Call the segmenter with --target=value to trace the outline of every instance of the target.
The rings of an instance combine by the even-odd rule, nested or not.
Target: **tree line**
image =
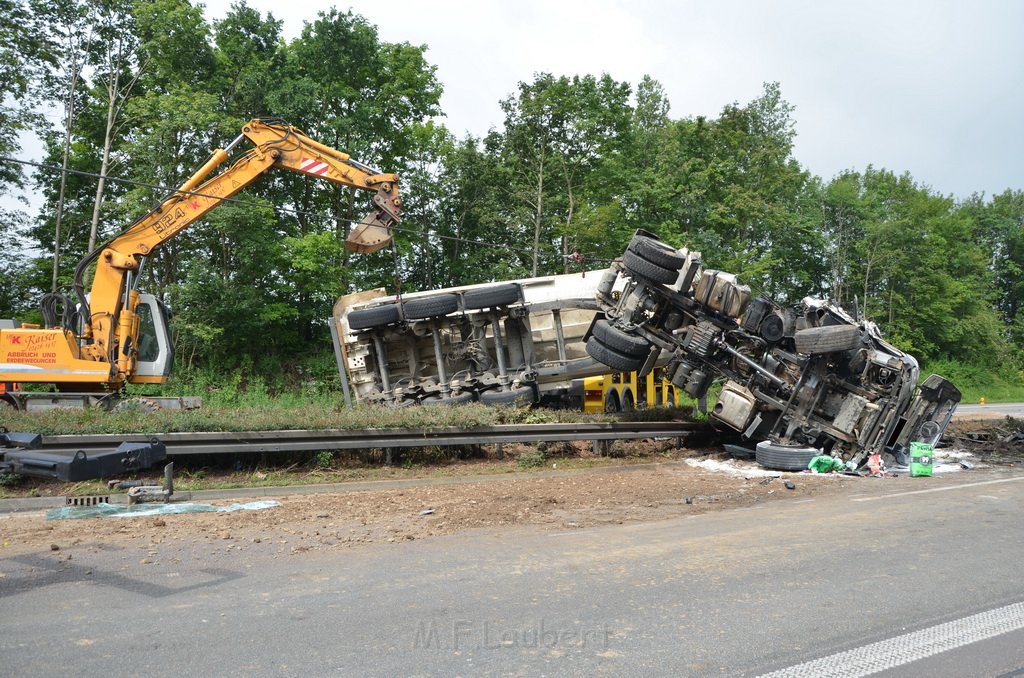
[[[0,229],[0,317],[39,318],[35,302],[43,292],[68,288],[76,261],[152,207],[254,117],[279,117],[358,160],[401,177],[403,220],[392,251],[350,256],[342,245],[350,226],[368,209],[367,195],[291,173],[272,174],[149,257],[141,286],[170,302],[179,364],[228,372],[245,362],[269,372],[301,373],[308,356],[329,356],[326,321],[338,294],[377,286],[408,291],[599,268],[620,255],[632,232],[641,227],[675,245],[700,250],[709,265],[738,273],[756,292],[790,304],[808,295],[827,296],[876,320],[894,343],[927,361],[955,360],[991,368],[1019,365],[1024,354],[1024,190],[957,198],[939,194],[909,175],[871,166],[827,179],[812,175],[793,155],[796,117],[777,83],[768,83],[756,100],[726,105],[716,117],[673,117],[663,86],[651,76],[632,84],[601,75],[537,74],[500,101],[504,118],[483,137],[457,137],[443,125],[442,88],[425,46],[381,41],[376,26],[351,11],[330,10],[310,19],[296,39],[283,39],[281,22],[238,1],[222,20],[211,22],[188,0],[0,0]],[[36,132],[46,145],[42,166],[21,165],[20,132]],[[23,190],[36,190],[44,204],[36,211],[12,199]]]

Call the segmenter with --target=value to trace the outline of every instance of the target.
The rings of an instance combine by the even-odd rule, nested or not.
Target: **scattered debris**
[[[843,461],[830,455],[819,455],[812,458],[808,465],[809,470],[815,473],[822,473],[841,472],[847,468]]]
[[[121,481],[114,479],[107,482],[108,489],[128,489],[144,485],[144,481],[136,480],[129,480]]]
[[[158,485],[145,485],[139,484],[128,489],[128,503],[130,506],[137,503],[152,502],[170,502],[173,494],[173,476],[174,462],[169,462],[164,469],[164,482],[162,486]]]
[[[756,454],[755,450],[740,445],[725,443],[724,442],[723,447],[725,451],[735,458],[740,459],[750,460],[755,458]]]
[[[426,508],[428,509],[421,510],[419,513],[420,517],[421,516],[431,515],[435,513],[433,508]]]
[[[280,506],[280,502],[263,500],[246,503],[237,503],[226,506],[215,506],[207,504],[188,503],[178,504],[163,504],[144,507],[115,505],[102,503],[92,506],[66,506],[49,510],[46,515],[47,520],[57,520],[102,517],[115,517],[119,518],[190,513],[250,511],[259,510]]]
[[[959,461],[967,456],[972,464],[976,460],[989,464],[1002,465],[1024,463],[1024,420],[1007,417],[1006,419],[990,424],[979,422],[968,422],[961,428],[954,427],[948,435],[951,448],[936,451],[936,460],[952,460],[955,466],[960,468]]]
[[[910,447],[911,460],[910,467],[910,475],[913,477],[928,477],[932,476],[933,470],[933,459],[934,449],[931,444],[915,442]]]
[[[794,490],[796,489],[796,485],[791,481],[785,481],[785,485],[786,489],[790,490]]]
[[[686,459],[686,464],[695,468],[700,468],[708,471],[726,473],[730,475],[739,476],[747,478],[762,478],[766,477],[775,478],[780,477],[780,473],[763,469],[755,463],[733,459],[721,460],[706,458],[704,459]]]

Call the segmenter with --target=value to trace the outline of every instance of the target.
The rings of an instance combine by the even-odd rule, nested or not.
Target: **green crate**
[[[910,477],[928,477],[932,476],[933,470],[933,456],[934,448],[932,444],[917,442],[912,442],[910,446]]]

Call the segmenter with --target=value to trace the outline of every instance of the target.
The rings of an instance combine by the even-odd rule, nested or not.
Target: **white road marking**
[[[931,493],[948,491],[980,486],[1024,480],[1024,476],[1018,476],[1016,477],[954,485],[945,487],[933,488],[902,492],[875,496],[852,498],[852,500],[857,502],[870,501],[895,497]]]
[[[766,674],[761,678],[802,678],[806,677],[837,678],[858,678],[900,666],[947,651],[1024,628],[1024,602],[1009,605],[941,624],[814,660]]]

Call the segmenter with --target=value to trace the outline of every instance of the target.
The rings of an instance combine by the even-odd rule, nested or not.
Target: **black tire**
[[[660,267],[677,271],[682,267],[686,260],[685,256],[675,249],[664,243],[648,236],[636,235],[628,245],[628,249],[647,261]]]
[[[645,361],[645,357],[638,357],[630,355],[625,355],[601,343],[596,337],[592,336],[586,343],[586,349],[588,354],[597,361],[606,365],[618,371],[627,372],[632,372],[641,368]]]
[[[400,315],[399,308],[395,303],[381,306],[354,310],[348,314],[348,324],[351,329],[368,329],[396,323],[400,320]]]
[[[648,261],[631,250],[626,250],[623,255],[622,259],[622,263],[627,272],[634,276],[646,279],[658,283],[669,284],[675,282],[678,277],[678,271],[663,267]]]
[[[630,334],[613,326],[605,318],[596,322],[593,328],[592,336],[596,337],[601,343],[625,355],[644,357],[650,352],[650,343],[642,337]]]
[[[606,396],[604,406],[604,412],[609,414],[620,413],[622,408],[617,395],[615,391],[609,390]]]
[[[504,284],[480,289],[467,291],[463,295],[464,304],[466,309],[475,309],[492,308],[517,303],[520,299],[519,285],[513,284]]]
[[[821,453],[820,449],[801,446],[775,444],[768,441],[762,441],[757,444],[755,453],[756,461],[764,468],[783,471],[799,471],[806,470],[811,459]]]
[[[468,403],[475,400],[475,393],[471,391],[464,391],[455,396],[444,397],[440,396],[431,396],[423,399],[421,403],[425,406],[446,405],[456,405]]]
[[[628,389],[622,394],[621,405],[621,412],[633,412],[636,408],[635,402],[632,394]]]
[[[794,334],[795,347],[797,352],[807,355],[821,354],[851,350],[862,346],[862,334],[860,329],[853,325],[835,325],[830,326],[810,328],[799,330]]]
[[[422,319],[447,315],[458,310],[458,297],[454,294],[444,294],[434,296],[409,300],[404,303],[404,311],[407,319]]]
[[[536,395],[533,388],[528,386],[525,386],[506,391],[491,390],[480,393],[479,400],[482,404],[489,405],[499,405],[508,406],[533,404],[536,400]]]

